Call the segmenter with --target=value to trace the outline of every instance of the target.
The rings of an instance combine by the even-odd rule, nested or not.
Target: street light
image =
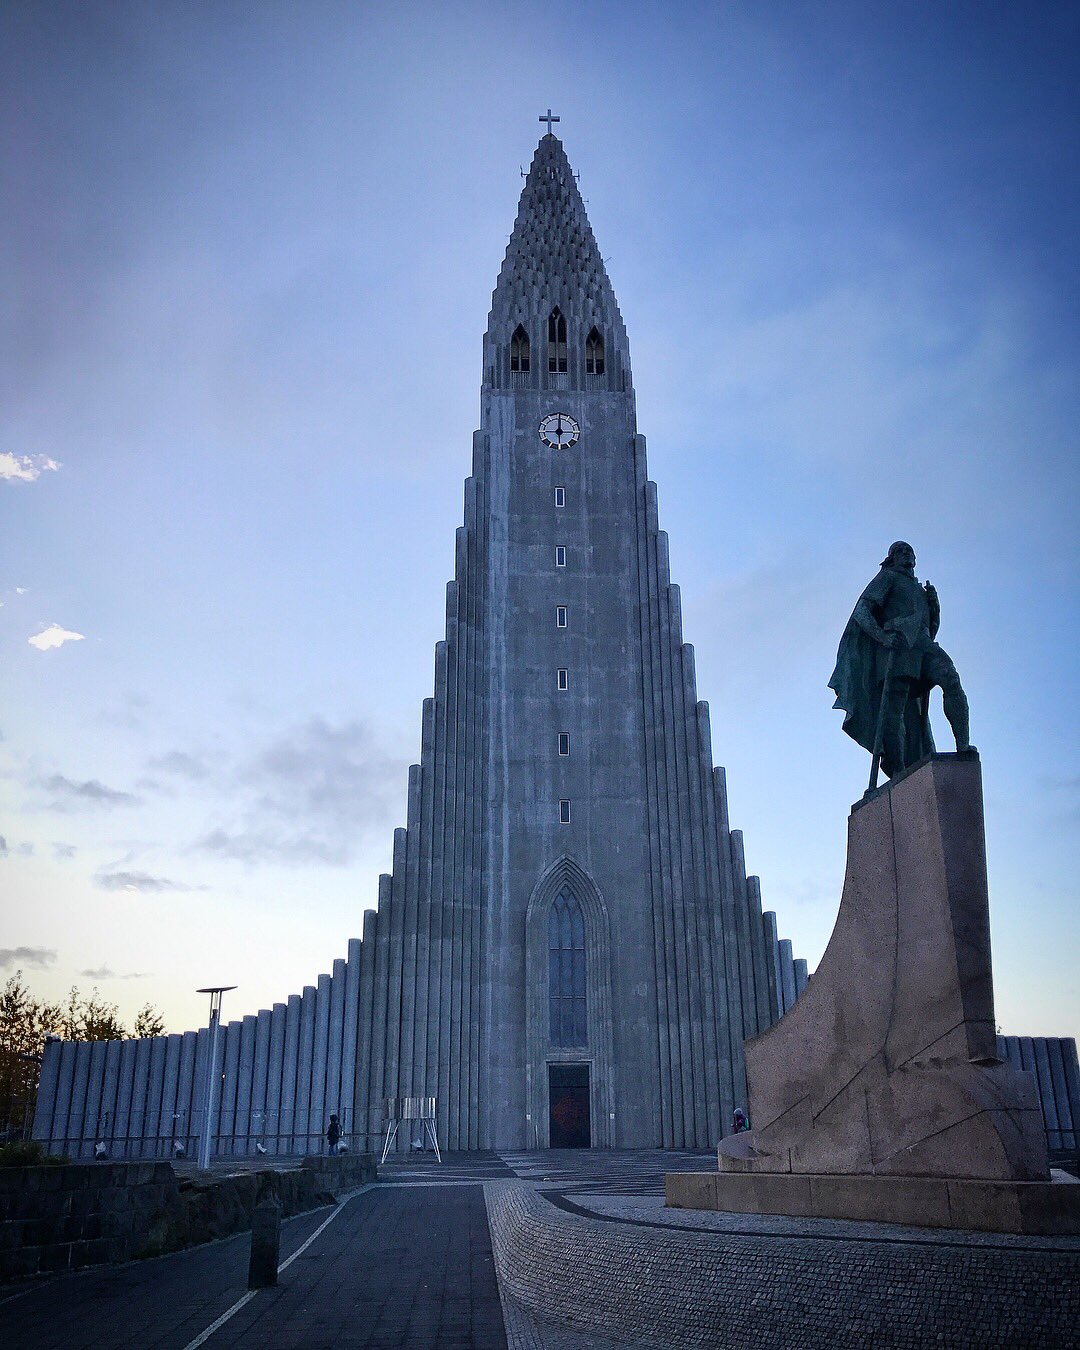
[[[204,1096],[204,1111],[203,1126],[199,1144],[198,1165],[201,1170],[209,1169],[210,1163],[214,1106],[217,1032],[220,1020],[221,1001],[223,993],[234,989],[238,986],[217,986],[199,989],[195,992],[210,994],[210,1009],[206,1084]]]

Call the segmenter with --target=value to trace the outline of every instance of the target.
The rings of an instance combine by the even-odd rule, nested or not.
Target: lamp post
[[[210,994],[210,1009],[206,1081],[204,1096],[204,1111],[202,1131],[199,1143],[198,1165],[201,1170],[209,1169],[210,1163],[215,1100],[217,1034],[220,1020],[221,1001],[223,993],[234,989],[238,986],[203,987],[195,992]]]

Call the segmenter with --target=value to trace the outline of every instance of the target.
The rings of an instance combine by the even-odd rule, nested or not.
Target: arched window
[[[587,1044],[586,986],[586,963],[584,917],[580,902],[572,892],[563,890],[556,896],[549,913],[549,1001],[551,1046],[560,1048],[583,1047]]]
[[[565,373],[567,369],[567,332],[566,321],[557,306],[552,312],[548,321],[548,370],[553,373]]]
[[[510,368],[512,372],[528,372],[530,368],[530,343],[528,335],[523,326],[519,324],[512,336],[510,346]]]
[[[587,336],[585,350],[586,374],[592,374],[599,375],[604,373],[604,345],[603,338],[598,329],[594,326]]]

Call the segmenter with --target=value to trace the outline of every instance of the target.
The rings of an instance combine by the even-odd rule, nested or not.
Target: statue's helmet
[[[911,545],[905,541],[899,540],[891,544],[886,557],[879,566],[892,566],[897,553],[902,550],[910,551],[914,555],[915,551]]]

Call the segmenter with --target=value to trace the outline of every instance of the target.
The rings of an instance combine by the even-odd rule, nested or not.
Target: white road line
[[[301,1255],[314,1241],[343,1211],[351,1199],[370,1189],[370,1185],[365,1185],[352,1192],[344,1198],[325,1220],[318,1226],[295,1252],[279,1265],[278,1270],[279,1275]],[[249,1302],[254,1298],[259,1291],[253,1290],[246,1293],[202,1332],[185,1346],[183,1350],[194,1350],[203,1345],[226,1323]]]

